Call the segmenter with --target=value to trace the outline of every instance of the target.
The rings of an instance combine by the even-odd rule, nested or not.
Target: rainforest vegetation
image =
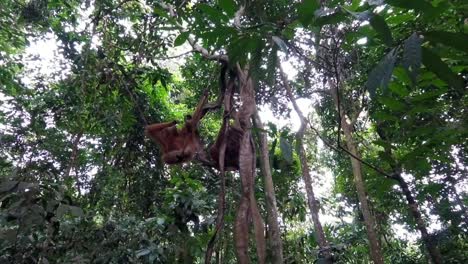
[[[459,0],[10,0],[0,0],[0,263],[376,263],[468,263],[468,2]]]

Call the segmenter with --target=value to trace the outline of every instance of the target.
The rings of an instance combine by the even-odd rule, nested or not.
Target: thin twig
[[[324,138],[320,133],[309,121],[309,126],[324,143],[327,146],[338,152],[340,152],[340,150],[344,152],[353,158],[377,172],[391,179],[395,179],[395,176],[391,174],[386,173],[384,170],[373,165],[368,162],[361,159],[350,152],[345,148],[340,145],[336,146],[333,145],[329,140]]]

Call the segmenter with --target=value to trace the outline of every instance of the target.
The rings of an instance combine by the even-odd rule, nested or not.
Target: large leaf
[[[392,6],[398,7],[406,9],[412,9],[425,14],[429,15],[433,15],[437,13],[438,11],[435,7],[431,5],[428,1],[424,0],[385,0],[385,2]]]
[[[298,6],[298,18],[304,27],[308,26],[312,21],[314,18],[315,11],[319,8],[319,2],[316,0],[305,0],[300,4]]]
[[[458,90],[464,90],[464,80],[459,76],[453,72],[451,70],[447,64],[443,62],[439,56],[435,53],[429,49],[424,47],[422,49],[422,59],[423,63],[427,68],[438,76],[438,77],[449,85]]]
[[[415,32],[409,38],[405,40],[404,45],[402,65],[408,71],[414,84],[416,81],[417,76],[421,65],[422,58],[421,47],[421,40]]]
[[[375,14],[374,14],[370,20],[370,24],[377,32],[382,41],[388,46],[392,46],[393,42],[393,40],[391,32],[387,24],[382,16]]]
[[[174,41],[174,45],[175,47],[178,46],[182,45],[187,40],[189,36],[189,32],[182,32]]]
[[[231,17],[235,14],[236,10],[236,3],[232,0],[219,0],[218,3],[221,8]]]
[[[379,63],[370,73],[368,79],[366,83],[367,90],[369,91],[371,98],[375,97],[378,88],[382,86],[386,89],[390,80],[394,67],[396,59],[396,50],[392,49]]]
[[[424,33],[424,37],[430,41],[440,43],[454,48],[464,52],[468,53],[468,34],[439,31],[434,31],[430,32]]]
[[[323,15],[317,16],[313,24],[320,27],[326,25],[331,24],[335,25],[346,20],[346,15],[345,13],[341,11],[337,11],[337,12],[327,15]]]
[[[207,16],[210,21],[215,23],[218,24],[222,21],[227,21],[228,19],[223,13],[210,6],[206,4],[200,4],[196,6]]]
[[[400,100],[390,97],[380,97],[379,100],[381,102],[390,109],[394,111],[404,111],[406,108],[405,104]]]

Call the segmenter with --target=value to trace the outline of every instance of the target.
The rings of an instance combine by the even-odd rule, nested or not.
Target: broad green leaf
[[[447,83],[447,84],[460,91],[464,89],[464,80],[458,75],[451,71],[448,65],[442,61],[440,57],[429,49],[424,47],[422,49],[422,59],[423,63],[428,69],[436,74],[439,78]]]
[[[340,11],[334,13],[333,14],[321,16],[317,16],[314,22],[314,25],[316,25],[320,27],[326,25],[332,24],[335,25],[346,20],[346,14]]]
[[[221,22],[222,21],[227,21],[228,19],[223,13],[210,6],[206,4],[200,4],[196,6],[207,16],[210,21],[215,23],[217,24]]]
[[[261,40],[259,37],[255,36],[243,36],[231,42],[231,45],[229,45],[228,50],[229,58],[234,62],[239,62],[241,65],[245,63],[247,58],[247,55],[252,52],[256,51],[257,47],[261,44]]]
[[[403,98],[407,96],[409,93],[405,86],[405,85],[402,84],[398,82],[391,82],[388,87],[390,88],[388,89],[397,95]]]
[[[394,149],[396,148],[391,145],[391,144],[386,141],[379,139],[376,140],[372,142],[375,144],[381,146],[386,149],[388,148],[389,149]]]
[[[425,0],[410,0],[412,1],[406,0],[385,0],[385,2],[392,6],[398,7],[406,9],[411,9],[430,15],[437,13],[437,9],[433,6],[427,1]]]
[[[370,20],[370,24],[378,34],[379,36],[382,40],[387,46],[391,47],[393,43],[393,40],[391,32],[387,24],[382,16],[375,14],[374,14]]]
[[[424,37],[430,41],[440,43],[454,48],[464,52],[468,53],[468,34],[458,33],[439,31],[432,31],[430,32],[424,33]]]
[[[376,119],[381,120],[391,121],[395,122],[399,122],[399,121],[398,117],[395,116],[383,111],[379,111],[373,114],[373,117],[374,115]]]
[[[232,0],[219,0],[218,3],[221,8],[231,17],[235,14],[236,10],[236,3]]]
[[[385,90],[386,89],[391,78],[396,59],[396,50],[392,49],[379,63],[370,73],[367,81],[366,86],[369,92],[371,97],[375,97],[378,88],[383,86]]]
[[[280,139],[280,147],[283,158],[289,163],[292,163],[293,158],[292,149],[290,142],[286,139],[282,137]]]
[[[406,23],[410,21],[415,19],[417,15],[413,12],[406,12],[404,13],[399,13],[392,16],[386,18],[386,23],[392,25],[397,26],[401,24]]]
[[[298,19],[302,24],[306,28],[312,21],[314,17],[315,12],[319,7],[320,6],[318,0],[305,0],[297,6]]]
[[[392,110],[397,111],[402,111],[406,109],[406,108],[405,104],[400,101],[400,100],[392,98],[393,97],[380,97],[379,100],[381,102],[386,106]]]
[[[153,10],[154,14],[155,14],[162,17],[167,18],[169,18],[169,15],[167,11],[158,7],[159,6],[155,6]]]
[[[411,85],[412,83],[411,77],[409,75],[406,69],[401,66],[396,66],[393,72],[393,76],[403,85]]]
[[[283,52],[287,54],[288,52],[288,48],[286,44],[280,37],[276,36],[272,36],[272,39],[278,46]]]
[[[182,44],[186,42],[189,36],[189,32],[182,32],[179,36],[178,35],[174,41],[174,45],[175,47],[178,46],[182,45]]]
[[[421,40],[415,32],[409,38],[405,40],[404,45],[402,65],[409,73],[412,81],[415,83],[421,64],[422,59],[421,50]]]

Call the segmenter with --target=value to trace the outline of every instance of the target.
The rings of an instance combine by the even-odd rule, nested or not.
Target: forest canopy
[[[0,263],[376,263],[468,263],[468,4],[462,0],[305,0],[301,1],[271,0],[248,1],[236,0],[195,1],[183,0],[1,0],[0,5]]]

